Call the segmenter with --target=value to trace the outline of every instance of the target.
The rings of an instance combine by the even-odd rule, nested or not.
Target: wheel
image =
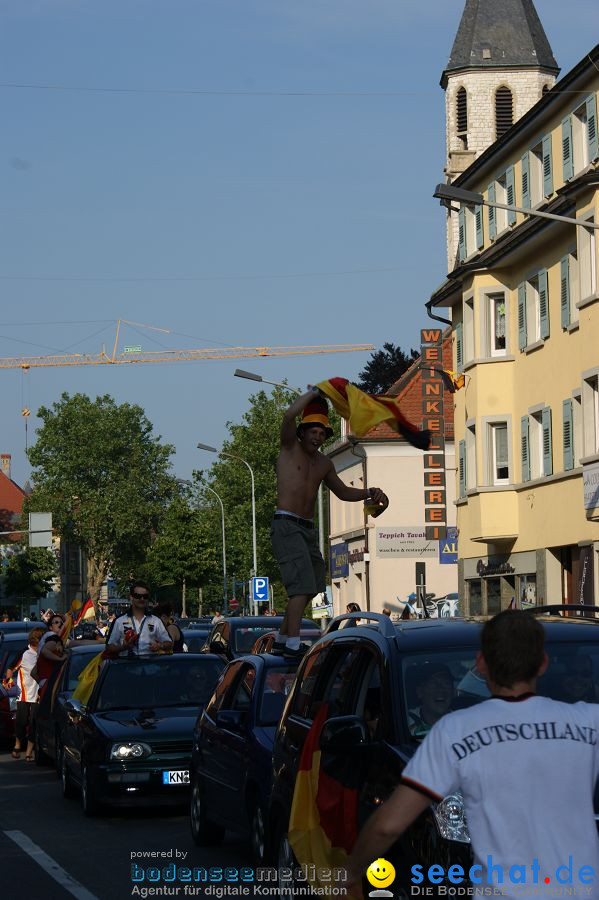
[[[67,764],[66,754],[63,747],[61,757],[61,767],[60,771],[62,794],[64,798],[70,798],[75,796],[75,788]]]
[[[208,820],[206,816],[205,805],[199,778],[196,777],[193,784],[190,806],[190,825],[192,837],[196,845],[201,846],[214,845],[220,843],[224,839],[225,829],[221,826],[213,823]]]
[[[88,766],[84,763],[82,767],[81,780],[81,798],[84,815],[90,817],[97,815],[99,810],[99,804],[97,795],[97,791],[91,781]]]
[[[254,795],[253,800],[253,804],[250,810],[250,836],[252,853],[255,864],[260,866],[265,864],[266,855],[266,817],[258,798]]]

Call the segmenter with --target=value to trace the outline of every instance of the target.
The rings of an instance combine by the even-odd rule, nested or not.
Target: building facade
[[[515,599],[520,604],[599,602],[599,298],[596,224],[599,220],[599,159],[597,127],[597,94],[599,90],[599,45],[549,90],[541,91],[535,104],[452,180],[454,186],[483,195],[485,201],[525,208],[525,214],[480,205],[462,206],[458,215],[456,258],[446,282],[432,295],[428,308],[451,308],[454,367],[466,376],[466,387],[455,395],[455,431],[458,463],[457,484],[457,520],[459,536],[459,591],[471,613],[494,614]],[[575,224],[536,216],[538,212],[574,218]],[[447,246],[455,239],[450,222]]]

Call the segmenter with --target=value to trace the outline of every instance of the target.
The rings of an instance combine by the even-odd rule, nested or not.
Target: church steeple
[[[447,66],[442,75],[441,86],[446,88],[448,75],[467,70],[503,68],[540,68],[557,76],[559,69],[532,0],[466,0],[465,8]]]

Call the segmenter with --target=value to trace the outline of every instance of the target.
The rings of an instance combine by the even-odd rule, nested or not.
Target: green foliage
[[[5,582],[4,586],[7,596],[12,597],[31,598],[35,600],[42,598],[52,589],[52,582],[58,571],[57,561],[55,556],[49,549],[28,547],[21,552],[11,555],[5,569]]]
[[[109,395],[97,397],[95,401],[83,394],[68,395],[64,393],[58,402],[37,412],[43,423],[37,433],[37,442],[29,451],[34,489],[24,511],[50,511],[53,515],[53,525],[61,535],[78,543],[88,557],[88,590],[93,599],[97,599],[102,582],[109,572],[119,580],[128,580],[145,558],[152,534],[158,527],[167,505],[176,492],[176,483],[170,472],[170,458],[174,447],[160,443],[160,437],[153,436],[152,427],[140,406],[127,404],[117,405]]]
[[[358,387],[368,393],[383,394],[397,381],[412,364],[419,354],[412,348],[409,356],[392,343],[388,342],[383,345],[383,349],[373,352],[370,359],[359,376]]]

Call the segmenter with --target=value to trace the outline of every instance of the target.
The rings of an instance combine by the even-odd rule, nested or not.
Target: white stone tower
[[[446,181],[451,182],[520,118],[554,85],[559,69],[532,0],[467,0],[449,60],[440,82],[446,94],[446,137],[447,159],[445,170]],[[450,272],[455,266],[457,245],[457,214],[448,214],[448,263]]]

